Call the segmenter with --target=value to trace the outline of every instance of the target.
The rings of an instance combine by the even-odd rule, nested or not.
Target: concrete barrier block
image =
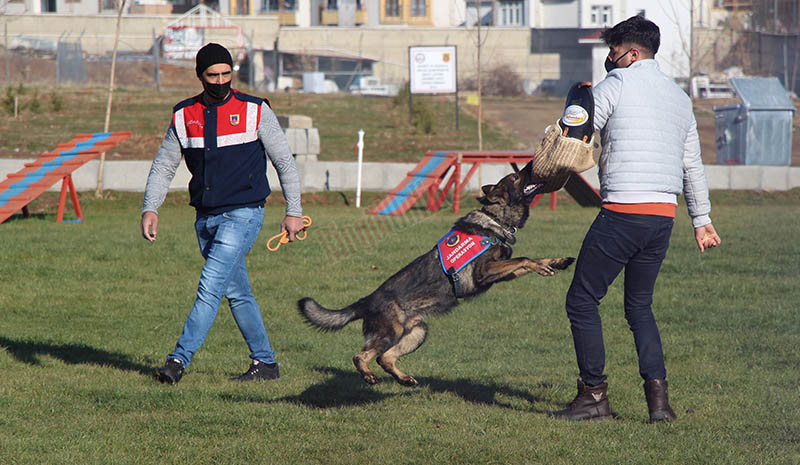
[[[298,129],[307,129],[313,127],[313,121],[311,117],[303,115],[276,115],[279,123],[282,128],[287,129],[291,128]]]
[[[0,183],[6,178],[8,174],[17,172],[25,168],[25,163],[30,163],[34,161],[33,159],[8,159],[0,158]]]
[[[770,190],[777,190],[782,191],[788,189],[788,170],[782,166],[763,166],[761,172],[761,181],[760,179],[761,189]]]
[[[800,187],[800,167],[790,167],[788,175],[788,188],[791,189],[795,188]]]
[[[730,188],[736,190],[744,190],[761,189],[761,166],[737,166],[731,171],[730,182]]]
[[[721,165],[708,165],[704,167],[709,189],[714,190],[723,190],[730,189],[731,177],[731,166]]]
[[[273,193],[281,191],[281,187],[277,173],[275,169],[268,163],[267,172],[267,177],[270,189]],[[300,172],[301,182],[301,192],[303,191],[302,180],[302,171]],[[187,189],[188,191],[188,184]]]
[[[307,134],[307,153],[310,154],[316,155],[320,153],[320,140],[319,133],[317,128],[310,128],[306,130]]]
[[[705,167],[710,189],[735,189],[750,190],[755,189],[780,190],[800,188],[800,167],[731,166],[711,165]],[[342,191],[356,190],[357,162],[319,162],[315,154],[306,152],[297,157],[302,192],[312,192],[325,190]],[[143,192],[152,161],[106,161],[104,176],[104,189]],[[397,186],[416,165],[415,163],[398,163],[368,162],[363,165],[362,186],[363,191],[388,192]],[[78,191],[91,191],[95,189],[99,162],[95,159],[73,172],[73,181]],[[506,164],[485,164],[481,177],[482,184],[494,183],[511,171]],[[181,162],[170,186],[170,191],[186,191],[191,175],[183,162]],[[29,159],[0,159],[0,182],[9,174],[21,170]],[[280,186],[275,170],[267,168],[269,181],[274,190],[279,190]],[[596,167],[583,173],[583,177],[591,184],[597,183]],[[465,190],[475,193],[480,187],[476,173]],[[61,185],[57,183],[49,190],[59,192]]]
[[[289,127],[292,128],[304,129],[308,129],[313,127],[313,121],[311,117],[303,115],[289,115]]]
[[[304,154],[308,153],[308,147],[306,129],[289,128],[284,131],[292,154]]]
[[[305,154],[296,154],[295,156],[295,160],[297,163],[314,162],[318,161],[318,159],[317,154],[313,153],[309,153]]]

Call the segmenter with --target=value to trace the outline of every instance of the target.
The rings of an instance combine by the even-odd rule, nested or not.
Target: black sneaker
[[[279,379],[279,365],[275,363],[268,364],[254,359],[248,370],[240,376],[228,379],[231,381],[241,381],[264,380]]]
[[[178,359],[168,359],[162,368],[159,368],[157,376],[158,380],[162,383],[175,384],[180,381],[184,370],[182,362]]]

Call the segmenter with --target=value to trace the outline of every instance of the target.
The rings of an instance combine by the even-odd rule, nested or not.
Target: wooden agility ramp
[[[508,163],[518,171],[517,163],[524,164],[532,160],[534,153],[519,151],[469,151],[441,152],[427,152],[423,158],[398,186],[393,189],[381,203],[369,212],[373,214],[398,216],[404,214],[424,195],[428,195],[427,208],[431,211],[438,211],[450,190],[453,189],[453,212],[458,213],[460,206],[460,198],[463,189],[482,163]],[[572,174],[564,189],[582,206],[600,206],[601,200],[599,193],[579,174]],[[468,163],[472,165],[462,180],[462,163]],[[555,209],[557,193],[553,192],[551,196],[550,208]],[[532,203],[532,207],[538,203],[542,195],[537,195]],[[449,172],[451,176],[445,181]]]
[[[128,131],[119,131],[77,135],[67,143],[59,144],[55,150],[44,153],[34,162],[24,164],[24,168],[18,172],[9,174],[6,180],[0,183],[0,224],[20,210],[27,216],[27,205],[58,182],[62,183],[56,222],[62,222],[66,200],[67,191],[69,191],[78,221],[84,220],[71,175],[76,170],[85,164],[129,137],[132,133]]]

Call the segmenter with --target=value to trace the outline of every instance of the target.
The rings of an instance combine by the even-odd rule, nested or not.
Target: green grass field
[[[680,207],[670,250],[658,283],[655,304],[667,358],[672,403],[680,418],[673,424],[649,425],[631,336],[623,316],[620,278],[600,306],[605,328],[611,403],[616,420],[598,423],[573,423],[549,419],[545,413],[573,399],[577,372],[563,300],[573,271],[548,278],[529,276],[495,286],[487,294],[463,303],[448,316],[428,320],[431,335],[420,349],[400,360],[400,367],[422,383],[417,389],[402,388],[378,369],[382,383],[371,388],[362,382],[349,361],[362,343],[358,322],[337,333],[321,333],[304,325],[295,308],[296,299],[310,295],[329,307],[343,306],[368,293],[399,268],[434,245],[457,216],[447,210],[432,214],[417,208],[401,219],[376,218],[345,204],[339,192],[309,197],[304,212],[315,219],[308,239],[268,253],[264,243],[277,230],[283,207],[273,196],[263,234],[248,259],[252,283],[281,366],[281,380],[237,385],[226,380],[248,367],[247,349],[224,303],[210,335],[181,382],[176,387],[157,384],[152,375],[174,345],[191,306],[201,264],[185,194],[171,194],[162,208],[158,243],[148,244],[139,234],[140,194],[110,193],[104,201],[83,193],[84,224],[56,224],[54,207],[0,224],[0,464],[211,463],[308,464],[520,464],[524,463],[693,464],[800,464],[800,299],[799,190],[780,193],[714,192],[712,217],[724,243],[702,256],[696,249],[685,208]],[[596,212],[563,200],[554,212],[540,204],[520,236],[514,254],[534,257],[575,255]],[[37,202],[52,205],[54,193]],[[464,210],[478,205],[469,199]],[[371,194],[365,204],[379,200]]]

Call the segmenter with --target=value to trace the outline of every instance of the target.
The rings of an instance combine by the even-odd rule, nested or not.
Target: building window
[[[498,25],[503,26],[524,26],[525,23],[524,18],[524,2],[521,0],[514,0],[510,1],[503,1],[499,2],[498,11],[499,21]]]
[[[426,0],[411,0],[411,16],[426,16]]]
[[[400,17],[400,7],[399,0],[386,0],[385,5],[385,15],[388,17]]]
[[[596,26],[612,26],[612,6],[608,5],[592,5],[591,8],[591,16],[590,21],[591,25]]]
[[[269,12],[292,11],[296,11],[297,5],[297,0],[264,0],[264,3],[262,3],[262,11]]]
[[[338,7],[337,0],[327,0],[327,4],[326,9],[331,10],[338,10]]]
[[[481,25],[488,25],[499,24],[499,22],[495,22],[492,15],[493,9],[491,0],[467,0],[466,4],[465,25],[468,27],[472,27],[476,26],[478,22],[479,17],[481,21]]]

